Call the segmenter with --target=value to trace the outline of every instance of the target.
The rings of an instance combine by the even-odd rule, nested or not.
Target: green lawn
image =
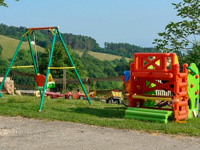
[[[15,52],[20,41],[16,39],[7,37],[2,35],[0,35],[0,45],[3,47],[2,56],[4,59],[11,59],[13,57],[14,53]],[[29,46],[28,42],[22,42],[22,44],[20,48],[21,49],[29,50],[30,49]],[[45,49],[39,46],[36,46],[36,50],[41,52],[45,52]],[[34,47],[32,47],[35,52],[35,47],[32,45]]]
[[[88,104],[87,100],[76,100],[54,99],[44,99],[43,108],[41,112],[38,112],[40,102],[40,98],[33,97],[29,96],[15,96],[3,95],[3,99],[1,99],[0,110],[0,115],[5,116],[21,116],[29,118],[43,119],[48,120],[57,120],[74,122],[100,126],[107,127],[111,127],[123,129],[139,130],[151,133],[179,134],[183,135],[196,136],[200,137],[200,118],[196,118],[191,120],[184,124],[179,124],[174,122],[170,122],[167,124],[155,122],[142,121],[130,119],[124,119],[124,113],[126,109],[123,105],[111,104],[106,104],[100,101],[92,101],[92,105]]]

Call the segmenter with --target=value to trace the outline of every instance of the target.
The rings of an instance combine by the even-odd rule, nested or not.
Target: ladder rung
[[[188,102],[186,101],[182,101],[177,104],[180,106],[187,106],[188,104]]]
[[[179,76],[179,78],[186,78],[188,74],[186,73],[181,73],[177,76]]]
[[[184,96],[187,96],[187,92],[180,92],[179,91],[178,96],[182,96],[180,97]]]
[[[146,96],[136,95],[132,95],[132,98],[140,99],[149,100],[159,100],[166,101],[170,101],[173,99],[164,97],[160,97],[152,96],[154,97]]]
[[[179,115],[187,115],[187,111],[185,110],[181,111],[179,111]]]
[[[179,87],[185,87],[189,84],[186,82],[182,82],[184,83],[179,83]]]

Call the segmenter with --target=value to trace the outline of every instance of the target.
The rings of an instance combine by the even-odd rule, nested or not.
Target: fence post
[[[63,95],[66,91],[66,69],[63,69]]]

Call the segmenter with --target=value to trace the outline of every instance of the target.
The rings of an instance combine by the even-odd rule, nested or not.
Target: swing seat
[[[47,83],[47,88],[55,88],[55,82],[52,81],[50,82]]]
[[[40,74],[36,76],[36,80],[37,84],[36,85],[36,89],[41,90],[43,90],[45,82],[45,78],[47,78],[43,75],[40,75]],[[52,76],[50,73],[49,77],[51,77],[51,81],[48,80],[47,83],[47,87],[45,88],[55,88],[55,83],[52,78]]]
[[[47,78],[43,75],[40,75],[40,74],[36,76],[36,81],[37,85],[36,83],[36,89],[41,90],[44,88],[45,78]]]
[[[51,73],[49,73],[47,84],[47,88],[55,88],[55,81],[54,81]]]

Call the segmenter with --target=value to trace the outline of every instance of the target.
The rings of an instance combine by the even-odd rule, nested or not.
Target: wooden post
[[[66,69],[63,69],[63,95],[66,91]]]
[[[87,92],[89,93],[90,92],[89,83],[89,78],[87,76],[86,80]]]
[[[85,85],[87,86],[87,91],[89,94],[90,91],[89,84]]]

